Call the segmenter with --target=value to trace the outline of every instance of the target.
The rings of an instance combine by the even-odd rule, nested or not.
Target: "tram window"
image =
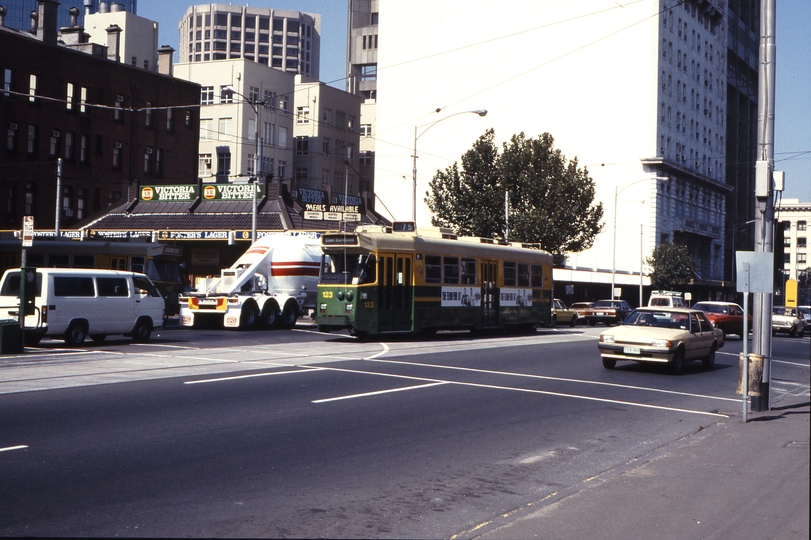
[[[504,286],[516,286],[516,262],[510,262],[504,261]]]
[[[110,269],[115,270],[126,270],[126,260],[127,259],[123,258],[111,257]]]
[[[370,283],[374,283],[376,280],[376,257],[373,255],[361,255],[358,257],[360,271],[356,282],[353,278],[353,283],[363,284]]]
[[[530,284],[529,265],[524,263],[520,263],[517,265],[518,271],[517,277],[518,281],[518,286],[524,287],[528,287]]]
[[[459,284],[459,261],[458,257],[450,257],[446,256],[444,259],[444,283],[449,284]]]
[[[69,255],[49,255],[49,266],[56,268],[69,268]]]
[[[172,260],[148,259],[146,266],[146,275],[153,281],[160,281],[183,284],[183,278],[181,277],[180,268],[177,262]]]
[[[473,259],[464,259],[464,257],[461,261],[462,284],[476,284],[476,261]]]
[[[130,264],[131,264],[130,269],[131,271],[140,273],[144,273],[145,265],[145,258],[140,256],[132,256]]]
[[[73,260],[73,268],[84,268],[91,269],[95,267],[95,257],[92,255],[74,255]]]
[[[27,254],[27,265],[37,267],[45,267],[45,254]]]
[[[531,278],[531,283],[532,287],[543,287],[543,267],[540,265],[532,265],[531,269],[532,273]]]
[[[442,268],[441,257],[436,255],[425,255],[425,279],[426,283],[442,283]]]

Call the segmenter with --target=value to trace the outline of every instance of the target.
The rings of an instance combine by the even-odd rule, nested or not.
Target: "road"
[[[143,346],[124,339],[73,351],[51,341],[20,356],[0,357],[0,509],[0,534],[19,536],[450,537],[521,506],[576,486],[671,442],[721,421],[735,421],[742,409],[735,388],[740,340],[727,341],[710,373],[698,363],[687,364],[683,374],[674,377],[656,366],[622,365],[611,371],[602,368],[595,344],[601,328],[543,329],[530,336],[441,334],[429,339],[398,335],[364,343],[342,334],[320,334],[302,323],[293,331],[259,332],[164,330]],[[774,338],[773,400],[808,400],[809,339]]]

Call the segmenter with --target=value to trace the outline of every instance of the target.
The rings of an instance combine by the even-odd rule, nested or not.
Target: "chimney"
[[[92,14],[93,4],[93,0],[83,0],[83,2],[84,12],[85,16]]]
[[[78,25],[78,18],[80,11],[76,6],[70,8],[69,12],[71,21],[71,26],[67,27],[63,27],[59,30],[63,41],[66,45],[73,45],[87,43],[88,35],[84,32],[84,28]]]
[[[158,49],[158,73],[165,75],[172,76],[173,72],[173,54],[175,51],[171,46],[165,45]]]
[[[106,27],[107,37],[108,59],[109,59],[115,62],[120,62],[120,40],[121,28],[117,25],[114,24],[107,28]]]
[[[57,10],[60,2],[53,0],[38,0],[38,25],[36,29],[36,37],[45,44],[52,45],[57,45]]]
[[[4,27],[5,25],[5,20],[6,10],[5,6],[0,6],[0,27]]]

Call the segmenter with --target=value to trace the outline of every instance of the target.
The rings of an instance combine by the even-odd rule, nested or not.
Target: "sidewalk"
[[[809,405],[808,401],[794,404],[775,404],[772,411],[750,414],[748,424],[736,417],[659,449],[651,454],[548,499],[526,506],[458,537],[492,539],[520,538],[617,540],[642,539],[733,539],[766,538],[773,540],[809,539]]]

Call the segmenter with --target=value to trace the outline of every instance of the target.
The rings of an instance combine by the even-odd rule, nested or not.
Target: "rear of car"
[[[585,322],[593,326],[598,323],[603,323],[607,325],[615,324],[619,324],[633,311],[629,304],[623,300],[600,300],[591,307],[584,310],[582,317]]]
[[[791,337],[802,337],[805,329],[805,321],[799,309],[795,307],[779,306],[774,306],[772,317],[772,335],[779,333],[787,333]]]

